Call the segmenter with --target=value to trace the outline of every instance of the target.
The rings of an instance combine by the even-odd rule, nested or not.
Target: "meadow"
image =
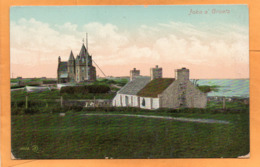
[[[247,154],[249,151],[249,113],[238,113],[234,114],[222,113],[211,114],[207,113],[173,113],[167,114],[175,117],[206,118],[230,121],[230,124],[220,124],[216,123],[208,124],[204,123],[182,122],[170,120],[116,116],[102,116],[102,111],[100,116],[96,116],[82,115],[89,112],[82,111],[82,112],[73,113],[69,112],[64,116],[56,114],[12,115],[12,152],[17,158],[26,159],[57,159],[61,158],[69,159],[73,158],[86,159],[103,159],[107,157],[116,159],[125,158],[209,158],[229,158]],[[155,115],[152,112],[147,114]],[[162,115],[168,115],[163,112]],[[156,115],[160,115],[158,111]]]

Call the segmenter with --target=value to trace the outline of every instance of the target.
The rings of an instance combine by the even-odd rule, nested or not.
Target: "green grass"
[[[18,101],[25,100],[25,96],[28,95],[29,99],[37,100],[46,99],[60,99],[62,95],[64,99],[94,99],[94,97],[97,99],[113,99],[113,98],[115,95],[115,93],[100,93],[92,94],[94,93],[82,94],[80,93],[76,94],[72,94],[64,93],[62,94],[58,91],[60,90],[52,90],[52,91],[34,92],[29,93],[20,91],[17,91],[11,92],[11,100],[14,101]]]
[[[12,116],[12,150],[14,155],[18,158],[26,159],[71,158],[103,158],[107,157],[120,158],[199,158],[236,157],[240,155],[246,155],[249,151],[249,113],[231,114],[186,114],[182,114],[178,116],[206,118],[226,120],[230,121],[230,124],[210,124],[183,122],[179,122],[159,119],[113,116],[85,116],[78,114],[68,114],[64,117],[54,114],[20,115]]]

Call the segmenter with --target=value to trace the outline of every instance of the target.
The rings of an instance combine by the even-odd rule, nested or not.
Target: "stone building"
[[[91,81],[95,81],[96,79],[96,69],[92,64],[92,57],[88,52],[88,51],[83,43],[79,55],[75,56],[77,57],[75,58],[72,51],[71,52],[68,61],[61,61],[61,59],[59,56],[58,61],[57,79],[58,83],[77,82],[77,83],[82,82]]]
[[[138,92],[147,85],[150,81],[150,77],[145,77],[139,76],[129,82],[122,88],[118,91],[112,102],[113,104],[113,106],[126,107],[130,106],[133,107],[140,107],[140,99],[137,95]]]
[[[159,69],[158,72],[151,72],[151,77],[138,77],[134,79],[124,86],[117,94],[113,100],[113,106],[121,106],[138,107],[147,109],[170,108],[205,108],[207,104],[207,94],[200,91],[189,79],[189,69],[184,68],[176,70],[176,74],[175,78],[162,78],[162,68],[158,68],[158,66],[154,69]]]

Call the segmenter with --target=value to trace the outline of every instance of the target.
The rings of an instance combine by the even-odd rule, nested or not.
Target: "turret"
[[[58,59],[58,63],[62,62],[61,61],[61,57],[59,55]]]
[[[68,62],[68,67],[67,65],[68,71],[69,81],[72,82],[76,81],[75,80],[74,77],[75,79],[75,59],[73,54],[72,51],[71,51]]]
[[[69,61],[74,61],[75,59],[72,51],[71,51],[69,59]]]

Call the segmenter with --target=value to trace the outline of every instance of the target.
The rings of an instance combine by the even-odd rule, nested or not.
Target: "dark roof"
[[[162,93],[170,84],[174,82],[175,79],[173,78],[157,78],[159,79],[155,79],[150,82],[142,89],[137,93],[138,96],[147,97],[158,97],[158,94]]]
[[[76,58],[76,63],[78,63],[80,58],[78,54]]]
[[[135,95],[144,87],[145,87],[146,84],[149,83],[150,79],[150,77],[138,77],[133,80],[129,82],[122,88],[118,91],[118,93],[123,94]]]
[[[75,60],[72,50],[70,54],[69,60]]]
[[[60,62],[58,66],[58,70],[61,71],[67,71],[67,62]]]
[[[80,51],[79,55],[80,57],[84,56],[84,57],[90,54],[88,53],[86,48],[84,44],[83,44]]]

